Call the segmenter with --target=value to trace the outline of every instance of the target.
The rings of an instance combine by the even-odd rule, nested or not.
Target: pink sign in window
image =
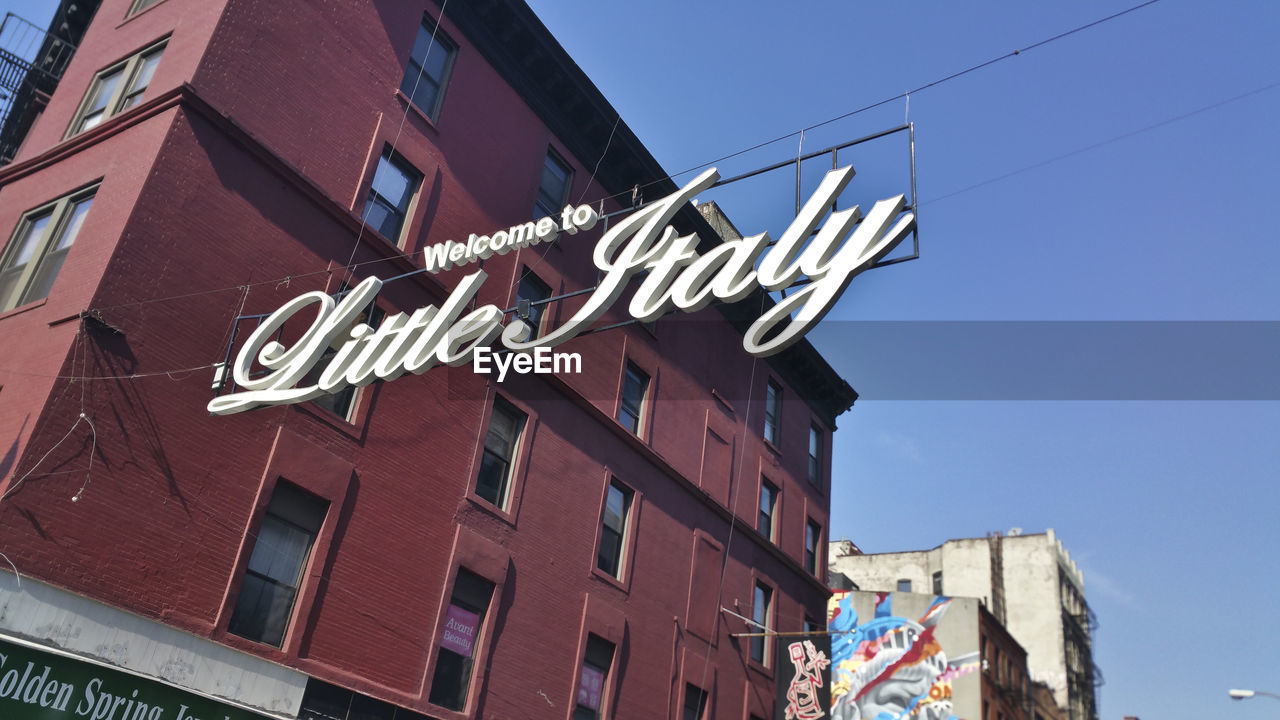
[[[472,657],[479,620],[478,615],[451,604],[447,611],[446,620],[441,639],[441,647],[457,653],[465,657]]]
[[[600,706],[604,679],[604,675],[601,671],[583,664],[581,675],[580,685],[577,698],[577,703],[593,710],[598,710]]]

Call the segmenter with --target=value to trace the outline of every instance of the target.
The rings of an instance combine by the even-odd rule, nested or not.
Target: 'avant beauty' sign
[[[794,344],[826,315],[852,278],[891,252],[914,228],[914,214],[905,212],[903,195],[877,202],[864,217],[857,206],[832,212],[833,203],[853,176],[852,166],[831,171],[775,244],[766,232],[725,242],[701,254],[698,235],[680,235],[668,224],[680,208],[719,179],[715,169],[708,170],[677,192],[632,213],[605,232],[594,247],[593,260],[601,272],[600,282],[576,313],[559,327],[532,339],[530,326],[518,317],[504,323],[503,310],[491,304],[468,310],[486,276],[482,269],[464,276],[442,304],[386,317],[377,329],[359,321],[383,283],[372,276],[352,289],[339,303],[323,292],[304,293],[274,312],[251,334],[234,361],[231,372],[238,391],[209,401],[208,411],[227,415],[261,406],[302,402],[349,387],[421,373],[439,365],[457,366],[470,362],[477,348],[498,344],[515,353],[558,346],[585,331],[615,304],[635,276],[644,273],[627,309],[636,320],[650,322],[672,311],[695,312],[715,302],[737,303],[758,289],[780,291],[804,283],[757,318],[743,336],[744,350],[757,357],[772,355]],[[545,219],[460,243],[449,242],[427,249],[429,269],[444,269],[554,238],[555,220]],[[302,337],[288,348],[272,338],[290,319],[312,307],[316,315]],[[563,231],[576,232],[594,225],[594,212],[565,208]],[[314,382],[300,385],[331,347],[337,350]]]

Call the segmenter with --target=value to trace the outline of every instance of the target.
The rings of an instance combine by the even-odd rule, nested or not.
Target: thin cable
[[[10,566],[13,570],[17,584],[17,589],[21,592],[21,575],[13,562],[4,553],[0,553],[0,558],[3,558]]]
[[[638,188],[644,188],[762,148],[798,134],[803,131],[815,129],[883,105],[957,78],[1001,61],[1117,18],[1156,3],[1161,0],[1149,0],[1140,4],[1040,41],[985,62],[973,66],[892,97],[743,149],[718,158],[624,191],[600,197],[599,201],[609,200],[633,191]],[[281,282],[287,279],[300,279],[329,273],[330,269],[326,268],[307,273],[214,289],[95,307],[93,310],[98,311],[185,299]],[[354,263],[350,259],[346,267],[353,270],[375,263],[394,261],[403,256],[395,256]]]
[[[413,103],[413,97],[418,87],[435,42],[436,35],[445,16],[448,0],[444,0],[432,31],[430,39],[416,78],[405,103],[404,111],[396,133],[391,143],[388,157],[394,156],[395,150],[402,133],[410,108]],[[362,209],[360,227],[354,242],[346,267],[349,272],[354,272],[353,262],[367,224],[366,214]],[[375,165],[374,176],[376,177],[377,169]]]
[[[194,367],[123,375],[94,376],[80,375],[49,375],[12,370],[0,369],[0,373],[36,378],[77,381],[124,380],[130,380],[153,377],[164,375],[178,383],[186,378],[173,378],[173,374],[191,373],[203,370],[213,369],[220,363],[211,363]]]
[[[747,443],[747,439],[750,435],[750,413],[754,388],[754,379],[759,362],[759,358],[752,355],[751,370],[748,381],[743,421],[743,440],[737,463],[738,476],[730,501],[730,514],[729,529],[725,547],[716,599],[716,626],[720,621],[719,613],[723,605],[723,593],[728,564],[731,557],[731,550],[738,521],[737,510],[741,490],[744,483],[742,475]],[[705,686],[711,648],[709,643],[704,658],[704,665],[700,682]],[[759,312],[764,313],[766,295],[762,291]]]
[[[92,444],[89,456],[89,461],[84,481],[78,492],[71,498],[72,502],[78,502],[82,497],[91,479],[91,475],[94,459],[96,452],[96,429],[91,420],[82,411],[81,416],[89,426],[91,431]]]
[[[959,71],[891,97],[870,104],[789,133],[774,138],[664,177],[656,179],[641,187],[645,187],[668,180],[753,151],[792,137],[798,133],[819,128],[876,108],[955,79],[992,65],[1131,13],[1161,1],[1159,0],[1147,0],[1147,1],[1083,25],[1074,28]]]
[[[611,145],[613,138],[621,119],[619,114],[616,118],[605,146],[596,163],[580,197],[576,205],[580,205],[583,199],[590,190],[591,185],[594,181],[599,168]],[[532,264],[526,266],[524,271],[512,286],[518,288],[519,284],[527,277],[533,274],[534,269],[540,266],[547,256],[554,242],[548,242]]]
[[[934,198],[921,201],[919,205],[925,205],[947,199],[1009,178],[1033,170],[1130,138],[1143,133],[1163,127],[1273,89],[1280,86],[1280,80],[1230,98],[1209,104],[1198,108],[1116,136],[1070,151],[979,182]]]
[[[64,442],[68,439],[82,420],[88,420],[82,412],[76,421],[62,438],[56,443],[25,473],[13,483],[10,486],[3,495],[0,495],[0,502],[10,497],[46,458]],[[95,445],[96,443],[96,432],[95,434]]]

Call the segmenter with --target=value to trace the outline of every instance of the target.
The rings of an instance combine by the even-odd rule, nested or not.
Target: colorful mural
[[[832,645],[832,717],[836,720],[960,720],[952,711],[952,680],[977,669],[979,660],[976,651],[950,659],[934,636],[937,624],[952,601],[946,597],[937,597],[920,618],[915,621],[892,615],[892,598],[889,593],[876,593],[874,618],[860,625],[850,591],[836,591],[829,602],[828,623]]]

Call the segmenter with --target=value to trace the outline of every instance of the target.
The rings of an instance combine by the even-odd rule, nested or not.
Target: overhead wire
[[[594,200],[590,204],[602,202],[660,183],[773,144],[810,130],[816,129],[907,97],[969,74],[997,63],[1105,23],[1154,4],[1162,0],[1147,0],[1139,4],[1041,40],[1021,48],[950,74],[901,93],[821,121],[802,128],[730,153],[720,157],[650,181],[623,192],[606,195]],[[220,288],[100,306],[91,309],[97,311],[179,300],[282,282],[289,280],[327,274],[328,268],[250,283],[242,283]],[[393,261],[419,254],[415,253],[375,259],[357,263],[349,260],[348,267],[354,270],[370,264]],[[615,122],[610,135],[610,143],[619,123],[620,117]]]
[[[669,175],[646,183],[645,187],[681,176],[768,146],[807,131],[814,130],[905,98],[911,95],[956,79],[1032,50],[1092,28],[1154,4],[1162,0],[1147,0],[1139,4],[1031,44],[942,77],[914,88],[802,128]]]
[[[1170,125],[1280,87],[1280,81],[1275,81],[1253,89],[1144,126],[1019,168],[935,197],[920,200],[919,204],[923,206],[942,201],[1048,165]],[[0,372],[19,376],[78,381],[113,380],[130,380],[167,375],[195,372],[214,368],[219,364],[215,362],[193,367],[118,375],[56,374],[36,373],[0,368]],[[284,281],[281,279],[273,279],[208,291],[99,307],[86,312],[96,313],[102,310],[125,307],[154,302],[161,302],[238,289],[247,292],[248,288]],[[319,271],[315,273],[290,276],[295,279],[328,272]],[[368,262],[379,262],[387,259],[381,259]],[[242,297],[241,312],[244,306]]]
[[[392,140],[387,156],[394,157],[395,151],[413,102],[413,97],[420,84],[431,50],[435,47],[436,37],[444,18],[448,0],[444,0],[441,6],[439,16],[436,20],[418,73],[409,94],[405,99],[405,106],[395,135]],[[361,211],[361,222],[346,265],[349,271],[353,270],[352,266],[367,224],[367,212]],[[380,166],[380,162],[374,169],[374,178]],[[383,157],[380,152],[379,158]]]

